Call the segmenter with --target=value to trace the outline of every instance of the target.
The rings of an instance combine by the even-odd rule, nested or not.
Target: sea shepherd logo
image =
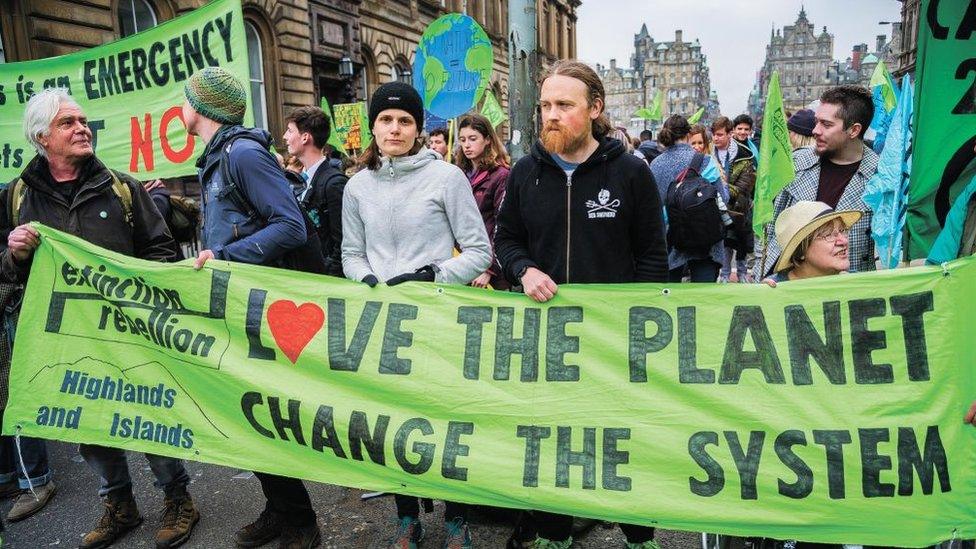
[[[601,189],[597,197],[598,202],[589,199],[586,203],[588,210],[588,218],[592,219],[597,218],[615,218],[620,204],[620,199],[610,200],[610,192],[606,189]]]

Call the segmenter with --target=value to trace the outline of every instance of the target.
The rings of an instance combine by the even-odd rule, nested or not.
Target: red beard
[[[544,146],[550,153],[559,154],[573,153],[580,149],[586,142],[587,134],[571,135],[568,130],[557,123],[550,123],[543,128],[541,139]]]

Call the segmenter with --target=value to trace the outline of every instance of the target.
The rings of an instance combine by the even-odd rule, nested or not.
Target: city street
[[[97,481],[94,474],[80,458],[75,444],[53,442],[49,444],[51,466],[59,490],[49,505],[40,513],[22,522],[7,525],[3,548],[28,549],[50,547],[76,547],[84,533],[95,524],[102,512],[96,493]],[[192,479],[190,491],[202,515],[190,541],[182,547],[201,549],[233,547],[232,538],[236,529],[256,517],[263,505],[259,484],[251,473],[190,461],[186,466]],[[322,547],[337,548],[379,549],[392,530],[393,503],[388,497],[361,502],[362,491],[318,483],[308,483],[323,535]],[[113,546],[121,548],[154,548],[153,537],[162,509],[162,494],[152,486],[152,475],[145,460],[137,454],[130,454],[130,466],[140,510],[145,520],[142,525]],[[503,548],[512,528],[508,524],[486,523],[474,517],[472,531],[476,547]],[[624,539],[619,529],[596,525],[578,540],[574,547],[589,549],[623,547]],[[443,507],[438,501],[433,514],[421,518],[429,529],[422,547],[439,548],[443,541],[443,531],[439,526]],[[668,549],[698,547],[698,534],[663,531],[657,535],[662,547]],[[1,507],[6,514],[11,504],[9,499]]]

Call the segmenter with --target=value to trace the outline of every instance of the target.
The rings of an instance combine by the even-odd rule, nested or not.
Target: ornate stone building
[[[491,86],[504,107],[507,103],[508,61],[507,57],[508,0],[301,0],[242,0],[251,72],[250,87],[256,125],[267,128],[276,136],[282,135],[284,115],[298,105],[318,104],[322,96],[332,103],[366,99],[380,84],[394,80],[411,81],[414,49],[425,27],[442,14],[463,9],[484,27],[494,46],[494,69]],[[0,62],[40,59],[97,46],[146,29],[203,5],[206,0],[0,0]],[[537,0],[540,52],[545,62],[576,55],[576,10],[581,0]],[[352,78],[340,74],[340,62],[346,57],[352,62]]]
[[[633,113],[641,107],[649,106],[659,89],[663,92],[663,114],[665,118],[673,114],[691,115],[701,107],[707,108],[702,122],[708,122],[718,111],[718,98],[711,90],[707,58],[702,51],[699,41],[687,42],[683,40],[683,30],[675,30],[675,41],[658,42],[651,37],[645,24],[634,38],[634,51],[630,59],[630,67],[618,67],[615,60],[611,60],[608,67],[597,64],[597,70],[603,80],[607,94],[607,112],[614,124],[628,128],[629,133],[636,134],[657,124],[633,117]]]
[[[773,72],[778,72],[784,105],[787,110],[797,111],[818,98],[834,82],[828,73],[833,59],[834,38],[824,26],[818,34],[815,27],[807,18],[806,11],[802,8],[795,23],[770,32],[770,42],[766,48],[766,58],[758,78],[759,98],[766,98],[769,82]],[[760,112],[752,112],[753,116],[759,116]]]
[[[756,84],[749,97],[747,110],[757,119],[761,118],[770,78],[775,70],[779,75],[785,109],[792,111],[804,108],[818,99],[827,88],[843,84],[869,86],[872,74],[880,61],[884,61],[889,71],[896,73],[902,61],[903,23],[892,22],[892,38],[882,34],[875,36],[874,52],[866,43],[854,45],[845,61],[834,60],[834,39],[824,26],[819,34],[807,17],[805,10],[801,8],[796,23],[771,32],[764,65],[757,75]]]

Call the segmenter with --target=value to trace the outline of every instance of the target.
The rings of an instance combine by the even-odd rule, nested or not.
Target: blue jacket
[[[271,140],[269,132],[255,128],[250,129],[239,126],[224,126],[215,135],[196,164],[202,188],[204,224],[202,234],[204,246],[212,251],[218,259],[254,264],[270,265],[287,251],[302,246],[306,239],[304,218],[282,169],[268,150]],[[230,145],[229,158],[230,162],[229,171],[255,210],[255,216],[249,217],[224,194],[225,186],[219,165],[223,152],[231,137],[247,133],[247,138],[236,139]]]

